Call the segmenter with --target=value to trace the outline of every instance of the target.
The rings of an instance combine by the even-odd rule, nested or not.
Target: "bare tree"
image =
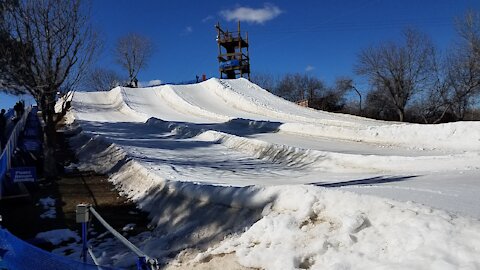
[[[386,101],[391,103],[395,109],[397,113],[399,121],[404,121],[405,113],[405,108],[414,95],[426,88],[431,84],[432,74],[435,58],[435,51],[433,45],[426,35],[413,30],[404,31],[405,43],[400,45],[391,42],[383,44],[377,47],[371,47],[361,51],[356,69],[357,74],[367,77],[370,83],[376,91],[386,91]]]
[[[346,92],[350,90],[354,90],[356,94],[357,94],[359,98],[358,107],[358,114],[361,115],[362,113],[362,95],[361,93],[354,84],[353,80],[352,79],[347,77],[342,77],[344,78],[338,78],[335,83],[337,92],[343,96]]]
[[[26,0],[19,2],[19,6],[8,11],[8,20],[12,27],[9,33],[10,37],[19,43],[15,56],[21,67],[17,69],[13,68],[6,71],[8,77],[22,86],[23,90],[32,95],[41,109],[42,115],[45,122],[45,172],[47,179],[56,177],[56,164],[54,156],[55,136],[55,126],[56,122],[54,106],[58,92],[74,90],[74,86],[80,79],[91,60],[98,45],[96,37],[89,22],[88,6],[81,0],[64,1],[60,0]]]
[[[454,48],[447,58],[447,70],[446,79],[450,88],[447,98],[453,113],[456,115],[459,120],[463,120],[467,111],[477,100],[480,95],[480,15],[471,11],[466,14],[465,17],[457,21],[457,27],[460,38],[460,41]]]
[[[91,71],[85,81],[85,86],[88,90],[101,91],[106,91],[110,90],[115,87],[122,85],[123,80],[119,74],[112,70],[101,68],[97,68]]]
[[[149,38],[143,36],[136,33],[130,33],[120,38],[117,42],[115,49],[115,56],[116,60],[121,66],[123,68],[127,70],[130,83],[131,86],[136,86],[137,76],[139,72],[142,68],[145,68],[149,59],[153,53],[153,44]]]
[[[319,96],[326,90],[324,83],[320,80],[314,77],[309,75],[296,73],[297,74],[288,74],[283,77],[278,84],[277,95],[291,101],[297,101],[307,99],[314,99]]]
[[[21,92],[21,95],[25,93],[25,88],[21,86],[21,82],[12,74],[19,73],[24,73],[24,67],[21,60],[18,56],[19,52],[27,45],[22,43],[11,35],[12,25],[11,20],[9,20],[9,13],[18,8],[19,4],[17,0],[1,0],[0,3],[0,87],[2,87],[2,91],[14,94]]]
[[[295,74],[288,74],[282,77],[278,84],[275,94],[288,100],[296,102],[301,101],[307,101],[308,107],[328,111],[339,111],[345,106],[344,95],[346,90],[335,87],[331,88],[327,87],[324,82],[317,78],[310,75],[297,73]]]
[[[261,73],[257,72],[251,75],[251,81],[264,89],[270,92],[275,94],[276,91],[278,86],[278,77],[268,73]]]
[[[390,101],[390,97],[387,91],[381,88],[374,88],[373,90],[369,91],[366,97],[365,106],[363,110],[363,114],[368,117],[377,119],[390,120],[394,120],[398,118],[397,110],[393,103]]]

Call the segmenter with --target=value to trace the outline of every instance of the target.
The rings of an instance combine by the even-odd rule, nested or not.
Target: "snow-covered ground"
[[[226,261],[239,269],[246,267],[273,269],[480,269],[480,214],[480,122],[465,122],[437,125],[421,125],[383,122],[347,115],[328,113],[300,107],[275,96],[244,79],[230,80],[212,79],[198,84],[178,86],[169,85],[142,89],[116,88],[108,92],[79,92],[73,97],[70,118],[82,131],[71,141],[81,161],[78,167],[111,173],[111,179],[124,194],[135,200],[141,209],[149,212],[155,229],[130,239],[151,256],[159,258],[171,268],[200,267],[223,269]],[[103,252],[100,257],[103,262],[124,266],[133,262],[131,255],[124,254],[110,244],[96,247]]]

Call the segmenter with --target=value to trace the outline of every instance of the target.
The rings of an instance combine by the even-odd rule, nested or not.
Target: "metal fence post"
[[[83,262],[86,263],[87,261],[87,254],[88,249],[87,242],[87,222],[83,222],[82,225],[82,246]]]
[[[139,256],[137,260],[137,270],[148,270],[148,266],[147,264],[146,257]]]
[[[87,227],[88,229],[89,215],[89,209],[90,205],[81,203],[83,204],[78,204],[76,207],[76,222],[82,224],[82,249],[81,256],[85,264],[87,261],[88,247],[87,243],[88,241],[87,236],[88,232]]]

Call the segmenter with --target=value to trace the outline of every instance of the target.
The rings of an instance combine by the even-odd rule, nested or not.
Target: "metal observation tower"
[[[219,55],[218,55],[220,78],[234,79],[236,78],[245,77],[250,80],[250,65],[248,35],[247,31],[245,34],[245,38],[242,37],[240,27],[240,20],[238,23],[238,30],[235,32],[226,31],[222,30],[219,23],[215,26],[217,30],[217,39]]]

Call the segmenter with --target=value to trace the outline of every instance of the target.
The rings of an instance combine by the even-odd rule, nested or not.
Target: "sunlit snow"
[[[154,230],[131,239],[151,257],[164,258],[181,253],[184,259],[174,259],[178,265],[208,263],[213,256],[232,253],[237,263],[247,267],[274,269],[480,269],[480,261],[480,122],[463,122],[435,125],[421,125],[379,121],[353,116],[323,112],[301,107],[273,95],[244,79],[230,80],[211,79],[199,84],[132,89],[119,87],[107,92],[77,92],[72,101],[73,111],[68,115],[73,127],[80,131],[71,141],[80,159],[79,169],[91,169],[110,174],[110,180],[142,209],[149,212]],[[121,266],[128,264],[119,251],[106,244],[97,248],[102,251],[101,261]]]

